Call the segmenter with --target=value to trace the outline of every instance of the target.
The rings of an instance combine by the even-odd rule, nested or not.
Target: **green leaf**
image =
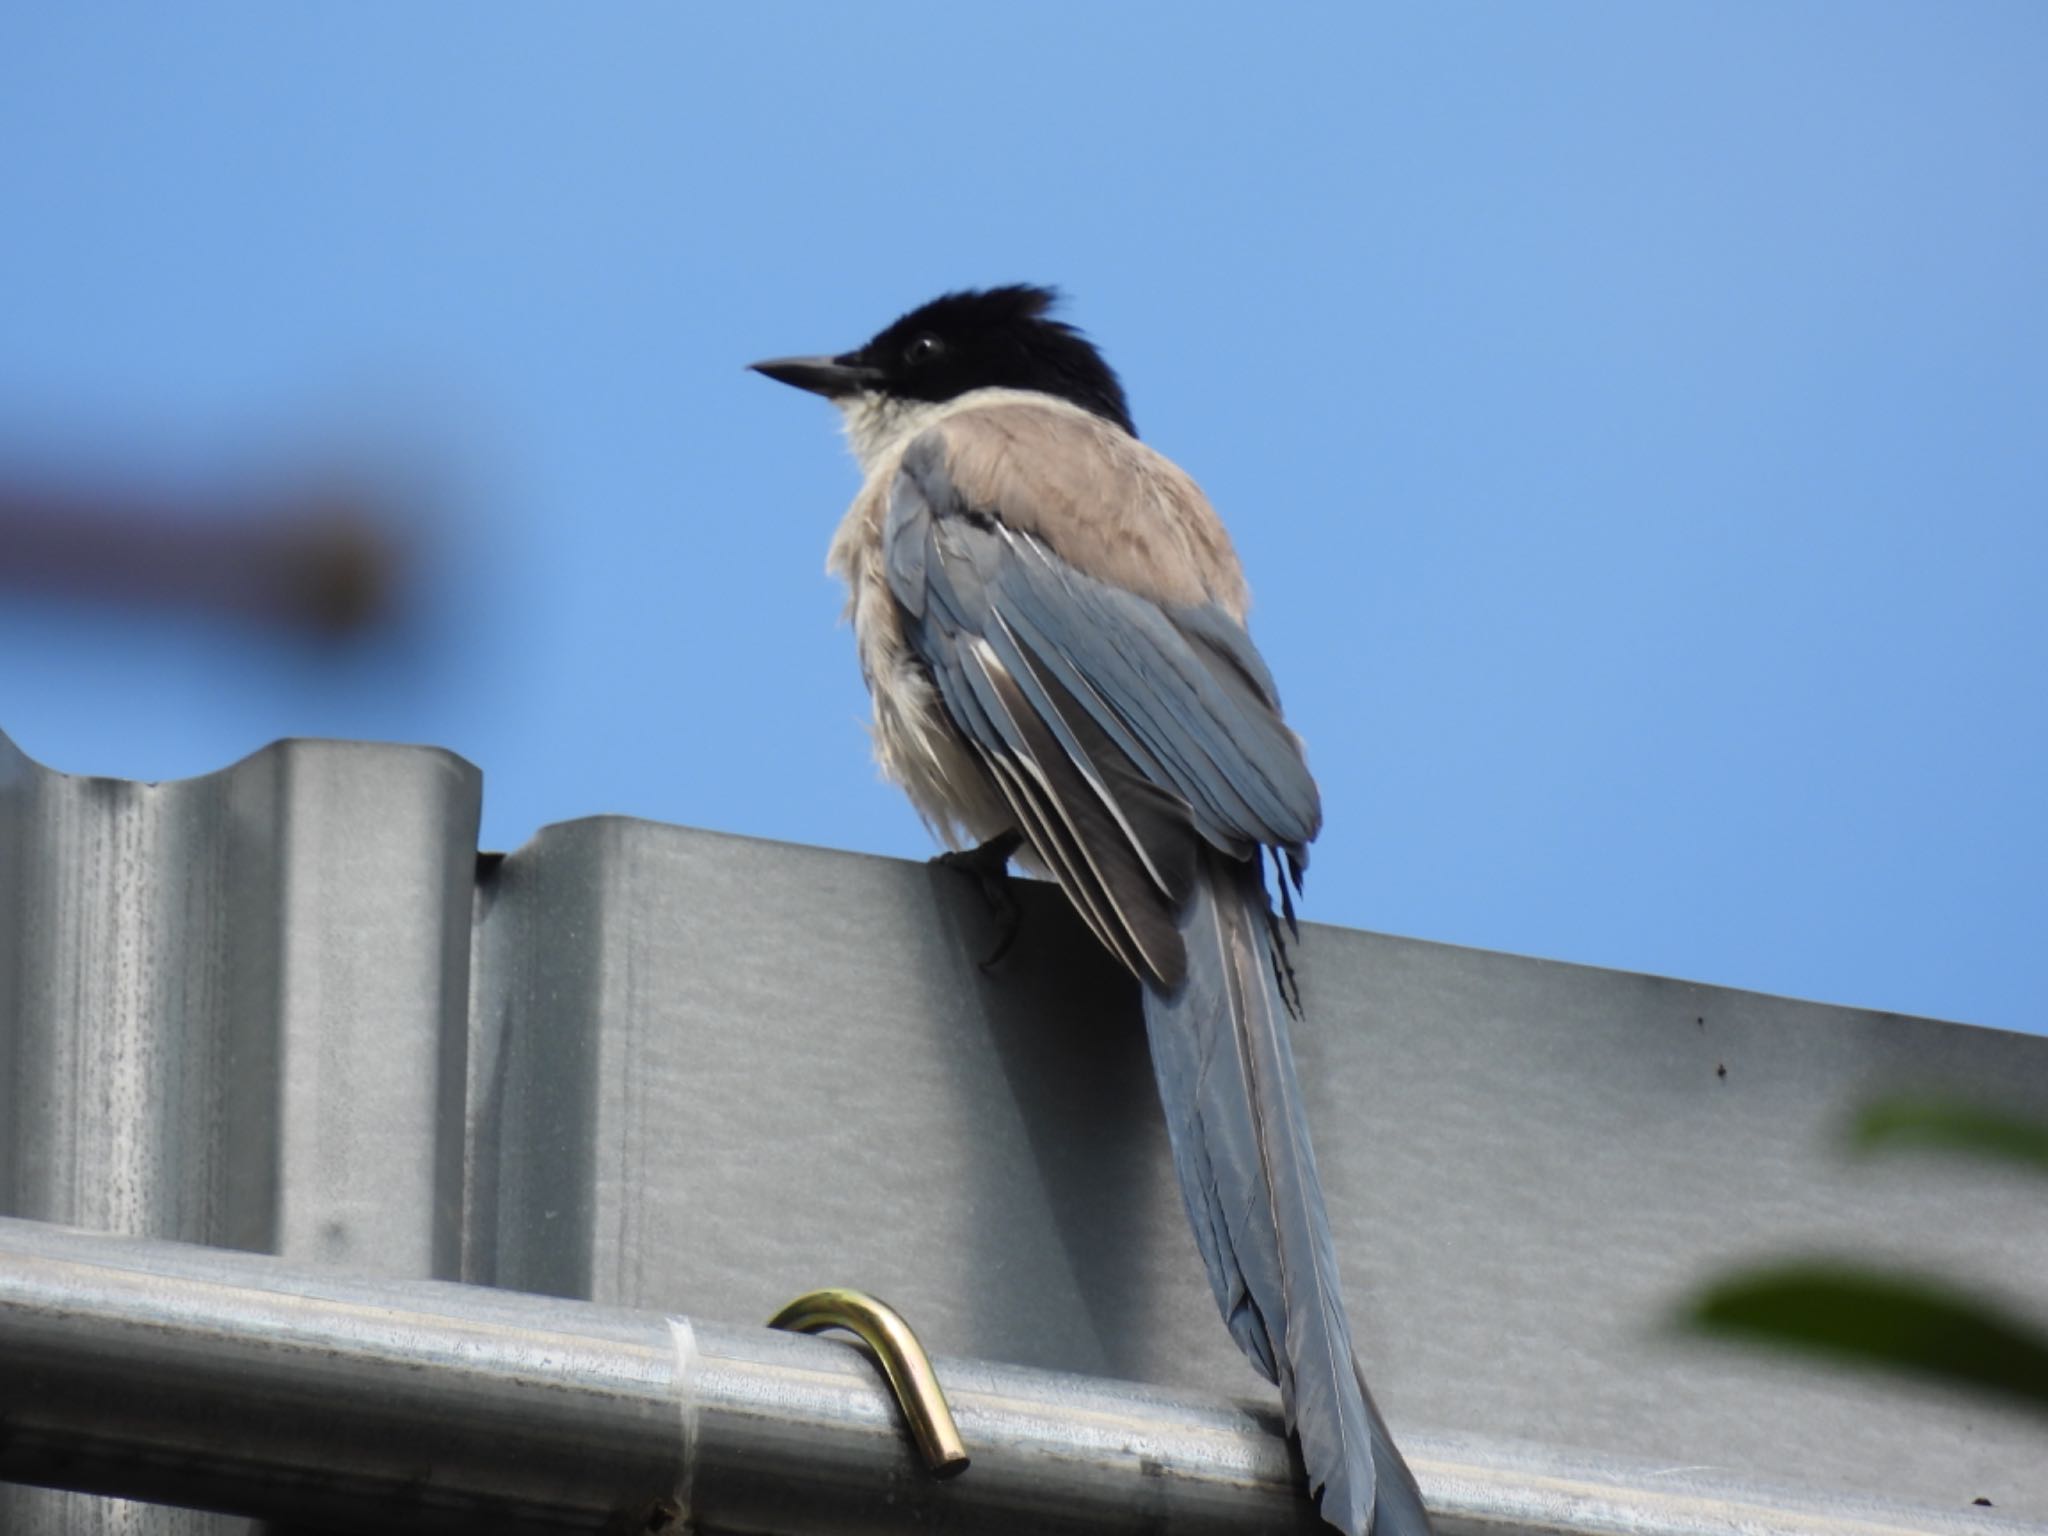
[[[1711,1288],[1695,1303],[1685,1321],[1690,1328],[1720,1338],[1747,1340],[1900,1371],[2009,1396],[2048,1413],[2048,1334],[1990,1304],[1938,1282],[1818,1262],[1804,1262],[1732,1276]]]
[[[1851,1132],[1851,1147],[1860,1152],[1901,1148],[1928,1148],[1963,1152],[2007,1161],[2048,1175],[2048,1125],[1960,1101],[1928,1098],[1895,1098],[1870,1103],[1860,1112]]]

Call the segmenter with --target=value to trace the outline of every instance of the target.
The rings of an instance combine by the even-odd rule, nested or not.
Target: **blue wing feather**
[[[1026,669],[1051,676],[1090,717],[1124,761],[1185,803],[1204,839],[1241,857],[1257,844],[1302,848],[1320,827],[1319,799],[1295,738],[1280,719],[1269,675],[1245,631],[1217,607],[1169,607],[1095,580],[1067,565],[1045,543],[1002,526],[999,513],[971,508],[944,472],[943,439],[930,433],[907,453],[891,499],[884,535],[885,569],[891,592],[905,613],[910,641],[929,666],[940,669],[964,635],[986,642],[1021,681]],[[943,622],[933,624],[932,603],[941,604]]]

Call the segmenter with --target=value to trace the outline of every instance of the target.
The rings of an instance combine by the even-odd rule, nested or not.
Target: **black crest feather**
[[[1052,316],[1061,299],[1057,289],[1042,285],[1015,284],[949,292],[903,315],[843,360],[879,370],[889,394],[941,402],[976,389],[998,387],[1037,391],[1063,398],[1137,435],[1122,386],[1114,371],[1080,329]]]

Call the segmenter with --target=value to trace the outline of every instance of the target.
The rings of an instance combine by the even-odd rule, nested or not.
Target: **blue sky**
[[[334,657],[227,624],[0,598],[0,727],[53,767],[150,779],[209,771],[285,734],[443,743],[485,768],[487,843],[509,848],[544,823],[612,811],[797,841],[921,857],[925,834],[866,760],[860,687],[822,551],[855,479],[826,408],[740,371],[756,356],[845,347],[942,288],[1022,279],[1057,282],[1126,378],[1141,429],[1203,481],[1233,527],[1259,599],[1254,623],[1326,793],[1309,915],[1404,934],[2017,1028],[2048,1025],[2048,9],[1871,4],[1432,6],[1219,11],[1176,6],[11,6],[0,21],[0,459],[44,468],[196,482],[273,462],[377,462],[422,497],[422,612],[401,637]]]

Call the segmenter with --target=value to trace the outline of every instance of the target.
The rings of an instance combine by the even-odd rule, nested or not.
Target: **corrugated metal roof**
[[[1023,939],[992,976],[976,968],[990,928],[973,886],[947,870],[604,817],[552,827],[503,861],[475,854],[480,775],[443,751],[287,741],[209,777],[156,786],[53,774],[0,745],[0,1210],[19,1216],[264,1251],[371,1276],[460,1279],[749,1324],[816,1284],[855,1284],[889,1297],[936,1351],[1264,1399],[1218,1322],[1180,1211],[1133,994],[1049,890],[1027,891]],[[1682,1343],[1660,1328],[1681,1296],[1730,1262],[1811,1250],[1906,1260],[2039,1308],[2048,1242],[2037,1190],[1974,1167],[1927,1160],[1851,1166],[1834,1149],[1849,1107],[1880,1090],[1945,1086],[2048,1115],[2048,1040],[1311,926],[1302,957],[1310,1017],[1296,1038],[1362,1351],[1396,1430],[1519,1446],[1537,1464],[1581,1453],[1958,1509],[1988,1497],[2002,1514],[2048,1522],[2048,1466],[2038,1421],[1973,1398]],[[6,1532],[212,1530],[198,1515],[114,1521],[76,1497],[0,1489]]]

